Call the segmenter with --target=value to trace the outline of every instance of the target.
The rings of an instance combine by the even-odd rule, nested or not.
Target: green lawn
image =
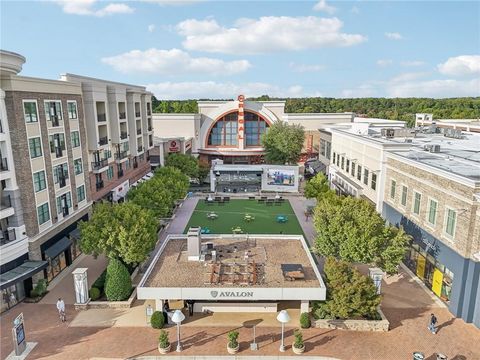
[[[240,226],[244,233],[255,234],[279,234],[281,231],[283,234],[304,235],[300,225],[288,200],[280,205],[267,206],[254,200],[238,200],[233,199],[221,206],[216,203],[209,205],[205,204],[203,199],[200,199],[184,231],[185,234],[189,227],[207,227],[214,234],[232,234],[232,227]],[[285,215],[288,220],[286,223],[279,223],[275,220],[277,215]],[[207,213],[213,212],[218,215],[218,219],[212,220],[207,218]],[[245,222],[244,217],[247,213],[256,218],[250,222]]]

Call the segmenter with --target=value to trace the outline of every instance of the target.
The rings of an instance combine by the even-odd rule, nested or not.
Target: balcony
[[[69,208],[66,206],[62,208],[62,213],[63,217],[65,217],[69,215]]]
[[[106,114],[97,114],[97,118],[98,122],[105,122],[106,120]]]
[[[50,120],[52,124],[52,127],[56,127],[60,126],[60,121],[58,116],[56,115],[50,115]]]
[[[59,187],[62,188],[66,186],[66,179],[68,179],[64,176],[59,176],[58,181],[59,179]]]
[[[142,133],[141,128],[138,128],[136,131],[137,135],[140,135]]]
[[[139,146],[138,146],[137,150],[138,152],[142,152],[143,150],[143,146],[141,145]]]
[[[141,114],[138,110],[138,112],[135,112],[135,115],[137,118],[141,116]]]
[[[54,150],[56,158],[59,158],[63,156],[63,152],[61,147],[55,147]]]
[[[96,189],[97,191],[103,188],[104,186],[104,181],[102,180],[98,181],[96,183]]]
[[[119,115],[119,119],[124,120],[122,119],[126,119],[126,113],[124,112],[120,112]]]
[[[120,135],[120,139],[122,140],[127,139],[128,135],[128,133],[126,132],[121,132]]]
[[[124,171],[125,170],[122,169],[118,170],[117,174],[118,178],[120,178],[124,176]]]
[[[4,245],[8,243],[9,242],[16,240],[16,236],[14,228],[9,230],[1,230],[0,233],[0,245]]]
[[[124,159],[128,156],[128,152],[124,150],[125,151],[117,151],[115,154],[115,160],[119,161],[120,160]]]
[[[138,168],[138,163],[135,161],[134,161],[133,166],[134,170],[136,168]]]
[[[108,136],[103,136],[105,137],[100,137],[99,140],[99,142],[98,142],[100,146],[102,146],[108,144]]]
[[[100,159],[102,160],[95,161],[91,163],[91,166],[93,170],[98,170],[108,166],[108,159]]]
[[[1,158],[0,163],[0,170],[3,171],[8,171],[8,165],[7,158]]]

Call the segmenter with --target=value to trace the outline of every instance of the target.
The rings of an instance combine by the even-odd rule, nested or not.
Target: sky
[[[132,1],[110,0],[42,0],[36,1],[0,0],[1,25],[0,48],[22,54],[27,58],[20,75],[56,79],[65,72],[145,86],[160,99],[220,99],[235,98],[240,94],[250,97],[267,94],[274,97],[432,97],[436,98],[470,96],[480,96],[480,1],[214,1],[152,0]]]

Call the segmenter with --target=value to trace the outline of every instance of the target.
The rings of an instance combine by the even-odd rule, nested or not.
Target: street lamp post
[[[177,352],[181,352],[182,350],[182,348],[180,340],[180,326],[181,322],[185,319],[185,315],[180,311],[182,310],[175,310],[174,313],[171,318],[173,322],[177,324],[177,346],[176,350]]]
[[[281,310],[278,315],[277,318],[277,320],[281,323],[282,327],[281,338],[281,344],[279,349],[281,352],[285,352],[284,337],[284,331],[285,323],[287,323],[290,321],[290,317],[287,311],[285,310]]]

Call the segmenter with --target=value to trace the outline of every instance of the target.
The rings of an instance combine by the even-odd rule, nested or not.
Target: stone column
[[[160,299],[155,299],[155,310],[158,311],[162,312],[163,310],[164,301]]]
[[[89,299],[88,290],[87,272],[88,268],[76,268],[72,273],[74,280],[74,286],[76,303],[83,304],[87,303]]]
[[[300,313],[309,312],[309,300],[301,300],[300,311]]]

